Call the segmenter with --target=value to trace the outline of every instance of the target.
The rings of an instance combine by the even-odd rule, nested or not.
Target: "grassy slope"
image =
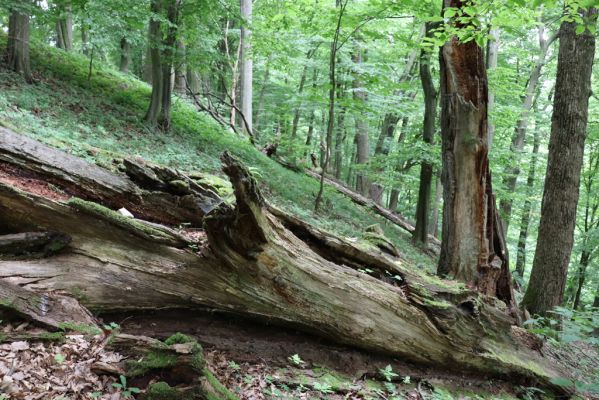
[[[220,174],[219,156],[224,150],[228,150],[245,162],[255,173],[269,201],[325,229],[348,236],[359,236],[366,226],[379,222],[404,255],[406,263],[418,268],[433,269],[434,261],[411,245],[407,234],[369,211],[330,189],[325,191],[325,211],[316,217],[312,211],[315,195],[318,189],[316,179],[287,170],[257,151],[245,140],[225,131],[208,117],[197,112],[191,104],[181,98],[175,101],[173,113],[173,130],[168,134],[150,128],[141,122],[150,97],[150,87],[131,76],[121,74],[109,67],[96,64],[90,81],[88,81],[88,62],[86,58],[42,45],[33,45],[31,53],[32,65],[39,83],[28,85],[17,75],[0,68],[0,124],[4,125],[109,168],[112,159],[132,155],[188,171],[201,171]],[[4,48],[5,38],[0,38],[0,48]]]

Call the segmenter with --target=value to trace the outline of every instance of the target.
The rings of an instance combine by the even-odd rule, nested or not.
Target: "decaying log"
[[[0,278],[17,279],[29,289],[48,292],[60,290],[77,294],[85,306],[97,311],[112,311],[169,308],[208,308],[298,328],[355,347],[390,354],[421,364],[473,371],[527,383],[553,387],[550,378],[569,375],[547,363],[541,355],[529,349],[510,334],[514,319],[501,301],[482,296],[458,283],[440,279],[404,265],[401,259],[387,255],[374,246],[331,235],[268,205],[247,169],[226,153],[223,157],[224,170],[231,180],[237,201],[235,208],[223,202],[203,219],[208,241],[174,247],[179,240],[172,231],[164,229],[158,238],[144,231],[143,225],[115,223],[115,211],[102,208],[102,212],[81,211],[101,207],[96,203],[75,199],[68,202],[56,201],[0,183],[0,225],[15,232],[51,229],[67,234],[74,240],[63,251],[48,258],[0,261]]]
[[[414,224],[409,221],[404,217],[378,204],[372,200],[361,194],[356,192],[342,183],[329,177],[324,176],[324,179],[326,184],[331,186],[341,193],[347,196],[355,203],[367,207],[377,214],[394,223],[394,224],[410,233],[414,232],[415,228]],[[440,241],[430,234],[428,237],[429,242],[437,248],[440,246]],[[310,176],[317,179],[321,178],[321,174],[309,169],[304,171]]]
[[[0,280],[0,311],[7,311],[32,321],[44,327],[52,329],[64,328],[67,324],[74,323],[95,326],[95,321],[91,314],[84,308],[73,298],[52,293],[35,293],[10,282],[5,280]],[[4,273],[0,272],[0,276]]]
[[[26,255],[30,257],[34,255],[47,256],[54,254],[58,252],[70,243],[71,239],[68,235],[55,232],[25,232],[21,233],[5,235],[0,235],[0,259],[8,257],[21,256]]]
[[[133,172],[135,165],[144,172],[152,171],[159,182],[166,186],[170,186],[173,190],[166,191],[162,188],[143,190],[144,185],[137,186],[135,182],[128,178],[114,174],[96,165],[46,145],[24,135],[18,134],[6,128],[0,127],[0,171],[5,164],[18,168],[24,178],[36,178],[59,187],[68,195],[94,200],[112,208],[126,208],[138,217],[162,223],[172,223],[176,221],[188,222],[201,227],[203,215],[217,205],[220,200],[213,191],[198,184],[174,170],[163,167],[153,167],[159,171],[161,178],[169,177],[174,178],[165,182],[161,181],[150,166],[143,166],[131,159],[126,165],[129,176],[140,177]],[[176,190],[187,185],[188,191]]]

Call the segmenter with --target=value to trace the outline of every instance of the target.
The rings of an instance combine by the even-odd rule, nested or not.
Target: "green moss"
[[[182,333],[175,333],[164,341],[165,345],[181,344],[193,342],[197,342],[196,341],[193,337],[186,335]]]
[[[39,335],[42,340],[50,341],[54,342],[55,341],[60,342],[64,341],[64,334],[60,332],[45,332]]]
[[[177,192],[181,194],[186,194],[190,193],[190,187],[188,182],[181,180],[174,180],[169,182],[169,185]]]
[[[153,370],[158,370],[173,367],[177,362],[177,356],[174,354],[156,350],[146,354],[146,355],[139,360],[131,361],[127,362],[127,374],[131,377],[140,376],[144,375]]]
[[[181,397],[181,393],[167,383],[165,382],[158,382],[149,386],[146,393],[144,397],[145,400],[185,400],[186,397]]]
[[[103,332],[97,327],[93,325],[75,323],[71,322],[59,323],[58,327],[63,331],[72,331],[81,333],[89,335],[97,335]]]
[[[222,397],[215,397],[215,399],[220,400],[239,400],[239,398],[220,383],[216,377],[212,373],[208,368],[203,368],[203,374],[208,382],[212,387],[217,394]]]
[[[131,218],[128,218],[115,211],[94,202],[87,201],[76,197],[74,197],[68,200],[68,204],[77,210],[82,211],[91,215],[99,217],[115,225],[125,229],[130,232],[141,234],[145,236],[160,237],[167,239],[170,239],[169,235],[164,232]]]

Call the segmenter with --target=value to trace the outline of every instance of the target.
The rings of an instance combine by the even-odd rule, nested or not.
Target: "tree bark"
[[[423,141],[428,145],[432,145],[434,142],[436,115],[438,99],[438,93],[434,85],[430,71],[430,52],[426,50],[422,50],[419,66],[422,87],[423,87],[425,105],[423,127]],[[419,187],[419,192],[417,204],[415,229],[412,237],[414,242],[422,245],[426,245],[429,234],[429,215],[433,167],[431,163],[424,160],[421,164]],[[433,25],[427,22],[426,33],[427,38],[431,36]]]
[[[187,73],[186,52],[186,46],[181,40],[177,40],[176,43],[175,71],[174,76],[175,83],[174,84],[174,88],[177,93],[184,94],[186,93],[186,77]]]
[[[151,125],[157,125],[160,112],[161,111],[164,86],[162,70],[162,58],[161,54],[162,34],[160,20],[156,16],[161,14],[163,6],[162,0],[151,0],[151,10],[154,16],[150,18],[149,26],[148,45],[148,55],[145,66],[149,66],[152,73],[148,75],[151,79],[152,89],[150,103],[147,111],[144,120]]]
[[[496,27],[491,27],[489,34],[490,37],[487,43],[486,66],[487,71],[493,71],[497,68],[499,49],[499,29]],[[491,120],[487,124],[488,134],[488,146],[490,152],[492,145],[495,132],[495,127]],[[493,91],[489,90],[488,93],[488,100],[487,104],[488,112],[492,111],[495,105],[495,95]]]
[[[159,127],[165,131],[169,131],[171,126],[171,112],[174,70],[174,63],[176,55],[176,47],[178,31],[179,15],[181,0],[167,0],[166,17],[170,25],[166,29],[166,35],[163,42],[162,59],[161,61],[162,73],[161,107],[157,122]]]
[[[131,48],[130,44],[124,36],[120,42],[120,58],[119,71],[125,73],[129,73],[129,67],[131,60]]]
[[[526,251],[529,228],[532,210],[532,202],[531,198],[534,188],[536,177],[536,172],[540,143],[540,127],[538,122],[535,127],[533,141],[532,157],[528,173],[527,182],[527,197],[522,212],[522,217],[520,227],[519,237],[517,246],[516,267],[516,274],[523,279],[526,265]]]
[[[240,74],[241,84],[241,110],[244,116],[246,122],[243,129],[250,136],[252,136],[253,106],[252,107],[253,97],[253,62],[251,53],[252,49],[251,40],[251,31],[250,27],[252,22],[252,0],[240,0],[241,16],[243,20],[241,28],[241,70]]]
[[[433,210],[429,232],[434,238],[438,238],[438,228],[439,214],[439,210],[441,206],[441,201],[443,192],[443,188],[441,182],[440,170],[436,172],[435,187],[435,199],[433,207]]]
[[[265,100],[266,90],[269,84],[270,74],[270,66],[273,55],[270,53],[266,61],[265,68],[259,95],[258,100],[258,108],[255,117],[254,132],[254,136],[257,141],[259,138],[259,131],[261,127],[261,119],[263,115],[265,106]]]
[[[56,38],[57,36],[56,45],[57,47],[66,51],[72,51],[73,47],[73,21],[70,4],[65,6],[59,6],[58,9],[59,14],[58,18],[56,22]]]
[[[28,1],[22,1],[22,7],[11,9],[9,17],[9,23],[7,47],[7,60],[8,68],[13,71],[22,75],[28,83],[32,83],[32,76],[29,53],[29,15],[24,7],[31,6]]]
[[[554,34],[548,40],[544,25],[539,25],[538,30],[539,50],[539,54],[531,73],[526,88],[525,94],[523,98],[519,118],[512,139],[510,149],[510,158],[503,175],[503,181],[506,197],[500,201],[500,210],[504,223],[504,233],[506,235],[511,217],[513,201],[513,197],[511,194],[515,192],[518,177],[520,173],[519,165],[522,151],[524,147],[526,134],[528,128],[533,101],[539,85],[542,69],[545,64],[549,48],[557,36]]]
[[[141,220],[125,223],[114,212],[95,203],[78,199],[58,201],[0,183],[0,221],[6,229],[51,228],[73,238],[72,242],[57,255],[40,259],[0,261],[1,281],[16,280],[24,286],[21,290],[80,292],[83,304],[97,311],[204,307],[298,328],[341,343],[395,355],[421,364],[464,369],[524,382],[532,378],[543,386],[560,389],[549,382],[551,378],[569,375],[566,371],[556,370],[518,339],[522,332],[512,336],[510,326],[514,321],[499,304],[462,286],[412,271],[397,260],[373,248],[328,234],[267,204],[258,190],[257,184],[246,169],[225,152],[223,156],[224,172],[231,178],[236,198],[235,208],[224,202],[204,219],[207,241],[182,240],[171,230],[161,227],[161,236],[150,235]],[[370,275],[360,272],[366,265],[373,271]],[[399,278],[392,281],[384,280],[389,273]]]
[[[335,144],[334,153],[335,157],[334,162],[334,177],[339,180],[341,177],[343,166],[343,149],[346,136],[346,131],[345,120],[347,109],[346,105],[341,105],[338,113],[337,114],[337,123],[335,129]],[[342,104],[343,99],[345,95],[345,89],[342,84],[342,78],[337,81],[336,94],[338,102]]]
[[[361,49],[357,44],[352,54],[352,60],[354,65],[352,86],[353,90],[353,97],[357,108],[357,112],[354,116],[355,124],[357,160],[356,166],[360,168],[357,174],[356,190],[364,196],[370,196],[370,191],[371,185],[366,168],[368,164],[370,151],[369,138],[368,113],[366,112],[367,102],[367,94],[361,76],[360,69],[363,62],[365,51]]]
[[[591,92],[591,79],[595,48],[595,35],[586,30],[580,34],[575,34],[576,24],[572,22],[563,22],[560,27],[559,35],[560,41],[556,82],[548,160],[537,245],[529,284],[522,303],[532,314],[544,314],[562,302],[567,272],[572,249],[580,180],[588,115],[588,103]],[[590,24],[596,24],[597,12],[593,7],[583,13]]]
[[[438,274],[459,280],[487,295],[499,298],[511,307],[516,307],[513,295],[512,282],[508,262],[508,256],[500,220],[496,211],[495,197],[492,188],[488,156],[487,102],[488,98],[488,89],[482,49],[473,41],[462,43],[456,36],[444,44],[441,50],[441,91],[442,107],[441,120],[444,199],[443,226],[441,252],[438,267]],[[458,0],[444,0],[444,7],[461,7],[465,4]]]

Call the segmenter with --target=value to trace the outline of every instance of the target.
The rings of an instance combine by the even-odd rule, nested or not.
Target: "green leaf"
[[[457,9],[455,8],[448,8],[444,10],[444,18],[448,18],[447,19],[454,17],[457,13]]]
[[[577,25],[575,31],[576,34],[578,35],[582,34],[585,30],[585,26],[583,25]]]

